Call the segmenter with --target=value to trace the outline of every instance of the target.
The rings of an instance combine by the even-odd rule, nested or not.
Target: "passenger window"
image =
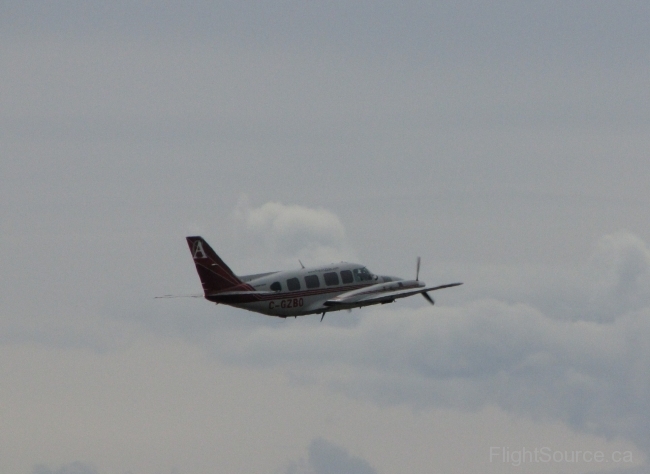
[[[277,292],[282,291],[282,288],[280,282],[275,282],[270,285],[270,289]]]
[[[318,288],[320,285],[319,279],[317,275],[310,275],[305,277],[305,281],[307,288]]]
[[[299,278],[291,278],[286,281],[287,285],[289,291],[295,291],[300,290],[300,283],[298,279]]]
[[[353,276],[351,271],[349,270],[344,270],[340,272],[341,276],[341,279],[344,284],[352,283],[353,281]]]
[[[335,272],[328,272],[323,275],[325,282],[326,285],[329,286],[339,285],[339,281],[338,274]]]

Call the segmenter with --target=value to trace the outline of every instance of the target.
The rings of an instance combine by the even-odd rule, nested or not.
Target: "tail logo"
[[[193,254],[193,258],[196,259],[207,258],[207,256],[203,248],[202,244],[200,240],[198,240],[194,242],[192,252]]]

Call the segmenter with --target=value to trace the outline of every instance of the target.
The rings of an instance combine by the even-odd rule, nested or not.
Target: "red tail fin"
[[[232,291],[243,290],[250,290],[249,286],[242,282],[201,236],[191,236],[186,238],[198,273],[206,296],[226,290]]]

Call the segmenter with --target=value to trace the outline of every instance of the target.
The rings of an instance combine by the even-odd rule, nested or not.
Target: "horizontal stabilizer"
[[[256,279],[268,276],[279,272],[275,271],[273,272],[269,272],[256,274],[246,275],[238,275],[238,278],[242,281],[246,283]]]

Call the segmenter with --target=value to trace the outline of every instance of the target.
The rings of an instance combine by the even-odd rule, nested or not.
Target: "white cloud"
[[[271,260],[276,265],[289,265],[290,269],[298,264],[297,259],[301,259],[305,265],[315,265],[355,259],[354,253],[347,241],[345,229],[337,215],[323,208],[313,208],[297,205],[287,205],[276,202],[268,202],[258,207],[252,207],[246,196],[242,196],[233,214],[237,242],[246,246],[248,255],[253,255],[260,260]]]
[[[235,342],[224,341],[219,350],[229,360],[246,364],[284,367],[300,380],[323,385],[359,398],[372,399],[381,404],[403,404],[419,408],[448,407],[469,411],[494,404],[509,412],[544,420],[563,421],[579,431],[610,437],[625,437],[646,450],[650,449],[650,404],[646,396],[650,389],[650,308],[644,283],[648,273],[648,251],[641,240],[626,232],[603,237],[585,272],[592,278],[587,282],[574,282],[575,286],[590,289],[597,288],[611,299],[611,313],[592,313],[594,303],[586,290],[579,301],[582,319],[551,317],[530,304],[485,300],[469,302],[456,307],[424,307],[416,310],[400,308],[398,303],[391,307],[364,309],[359,324],[350,327],[313,323],[259,328],[239,334]],[[346,317],[334,313],[329,319]]]
[[[563,274],[547,268],[537,276],[529,274],[520,285],[527,288],[528,295],[517,294],[517,298],[541,310],[546,316],[556,319],[580,321],[612,322],[630,312],[650,307],[650,251],[644,241],[632,233],[622,230],[614,233],[605,235],[597,241],[586,264],[567,274]],[[511,283],[507,285],[513,292],[515,286]],[[503,298],[505,290],[501,289],[499,295]]]
[[[598,320],[610,320],[629,311],[640,309],[650,305],[650,251],[642,240],[628,232],[620,231],[613,234],[604,236],[598,243],[594,254],[589,264],[586,279],[591,285],[593,312]]]
[[[361,458],[350,455],[348,451],[344,448],[320,438],[315,438],[310,444],[308,450],[308,457],[307,461],[302,459],[297,462],[292,462],[286,470],[286,474],[338,474],[342,473],[351,474],[376,474],[377,472],[368,462]]]

